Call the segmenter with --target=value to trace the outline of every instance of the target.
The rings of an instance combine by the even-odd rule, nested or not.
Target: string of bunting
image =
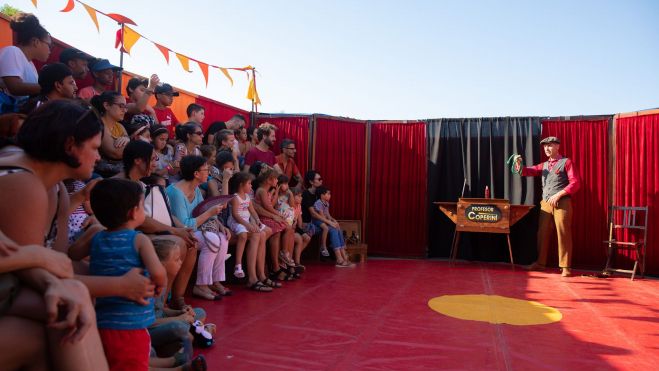
[[[137,24],[129,18],[120,14],[112,13],[104,13],[78,0],[67,0],[67,4],[60,12],[69,12],[73,10],[76,2],[82,5],[100,33],[100,27],[98,22],[97,13],[105,16],[119,23],[122,27],[116,32],[115,48],[121,47],[121,50],[129,55],[132,48],[140,39],[144,39],[152,43],[163,55],[168,65],[170,60],[170,52],[174,53],[185,71],[190,73],[190,61],[196,62],[200,69],[204,78],[207,87],[208,85],[209,67],[217,69],[227,78],[233,87],[234,81],[229,72],[231,70],[245,72],[249,81],[249,85],[246,98],[250,100],[257,105],[261,103],[256,87],[255,75],[256,69],[250,65],[243,67],[223,67],[209,64],[174,51],[169,48],[142,35],[128,25],[138,26]],[[38,0],[31,0],[36,9]]]

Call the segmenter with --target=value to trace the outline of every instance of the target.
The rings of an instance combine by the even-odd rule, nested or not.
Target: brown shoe
[[[546,267],[539,264],[540,263],[535,262],[530,265],[526,266],[524,266],[525,269],[529,271],[545,271],[546,269]]]
[[[570,269],[568,268],[562,268],[562,271],[561,276],[564,277],[570,277],[572,274]]]

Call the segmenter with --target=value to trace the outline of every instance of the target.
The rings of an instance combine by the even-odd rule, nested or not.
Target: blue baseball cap
[[[121,71],[122,69],[121,67],[115,66],[110,63],[107,59],[98,59],[90,68],[91,71],[96,72],[104,70],[111,69],[114,71]]]

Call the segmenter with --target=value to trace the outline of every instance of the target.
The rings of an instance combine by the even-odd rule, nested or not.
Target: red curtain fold
[[[263,116],[259,115],[257,118],[257,124],[268,122],[276,126],[278,129],[276,133],[276,141],[275,145],[272,149],[275,154],[280,154],[280,144],[283,139],[291,139],[295,142],[297,151],[295,161],[303,177],[308,168],[309,152],[309,126],[310,116],[283,116],[279,117],[273,116]]]
[[[203,123],[203,130],[205,131],[213,122],[218,121],[226,122],[227,121],[236,114],[240,114],[245,118],[247,127],[250,127],[250,112],[222,103],[218,102],[202,97],[197,97],[195,103],[202,105],[205,109],[205,119]],[[183,121],[185,118],[181,118]]]
[[[330,212],[335,219],[348,219],[361,220],[364,226],[363,216],[365,195],[366,153],[366,123],[357,121],[334,118],[318,118],[316,119],[315,160],[315,170],[321,174],[324,180],[324,184],[331,189],[332,196]]]
[[[600,269],[604,267],[606,256],[602,241],[606,238],[608,231],[607,225],[608,201],[608,118],[599,120],[570,120],[566,121],[552,120],[546,120],[542,122],[542,137],[555,136],[561,140],[561,155],[571,158],[581,178],[581,188],[573,198],[574,213],[573,218],[573,266],[577,266]],[[550,259],[556,260],[556,254],[550,254]]]
[[[615,186],[615,204],[621,206],[649,206],[648,233],[646,264],[646,273],[659,274],[659,239],[657,232],[659,224],[659,114],[621,118],[616,120],[616,163]]]
[[[377,254],[391,256],[426,257],[427,206],[426,199],[427,177],[426,142],[426,132],[425,123],[375,123],[371,125],[369,196],[367,221],[368,225],[367,234],[370,252]]]

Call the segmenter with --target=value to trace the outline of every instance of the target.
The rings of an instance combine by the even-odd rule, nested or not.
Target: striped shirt
[[[90,274],[94,276],[121,276],[133,268],[146,268],[135,246],[135,237],[139,232],[132,230],[121,230],[119,231],[103,231],[96,234],[92,240],[90,256]],[[102,297],[96,299],[97,328],[105,329],[126,330],[144,329],[153,323],[155,319],[153,299],[149,299],[149,304],[144,306],[122,297]]]

